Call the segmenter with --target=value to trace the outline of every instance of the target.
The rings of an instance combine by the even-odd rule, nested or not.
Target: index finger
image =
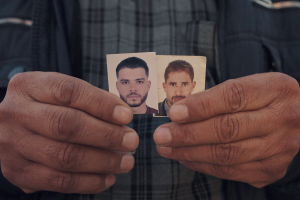
[[[287,88],[295,88],[299,89],[299,86],[296,80],[288,76],[281,73],[266,73],[262,74],[258,74],[245,77],[227,81],[208,90],[190,96],[178,102],[170,107],[169,116],[173,122],[182,123],[188,123],[202,121],[218,115],[236,113],[242,111],[247,111],[259,109],[264,107],[279,99],[286,97],[288,92],[292,92]]]
[[[11,90],[15,90],[29,98],[39,102],[73,108],[83,111],[95,117],[108,122],[123,125],[127,124],[132,120],[133,114],[129,106],[117,96],[94,86],[84,81],[77,78],[53,72],[26,72],[15,75],[11,80],[8,87],[8,92]]]

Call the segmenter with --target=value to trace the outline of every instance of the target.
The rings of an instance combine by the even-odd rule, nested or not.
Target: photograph
[[[146,53],[140,53],[118,54],[111,54],[107,55],[107,65],[109,88],[109,92],[113,93],[119,97],[132,108],[133,114],[157,114],[158,112],[157,72],[156,61],[156,52],[148,52]]]
[[[169,108],[175,103],[191,95],[205,90],[206,61],[206,57],[200,56],[169,56],[160,55],[156,56],[157,60],[156,62],[157,68],[158,102],[158,113],[153,116],[168,116]]]

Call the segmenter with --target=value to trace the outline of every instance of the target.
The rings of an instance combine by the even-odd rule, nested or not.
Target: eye
[[[145,82],[143,81],[137,81],[138,84],[143,84]]]
[[[188,83],[184,83],[181,85],[185,86],[188,86]]]
[[[176,87],[176,83],[170,83],[170,86],[174,87],[175,85]]]
[[[130,82],[127,81],[122,81],[121,84],[126,85]]]

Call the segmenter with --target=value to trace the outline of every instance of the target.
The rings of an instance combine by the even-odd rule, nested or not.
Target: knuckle
[[[225,114],[218,117],[214,118],[215,120],[213,124],[214,126],[213,130],[216,130],[216,140],[221,143],[226,143],[234,141],[237,138],[240,131],[240,120],[238,120],[238,118],[233,115],[229,114]]]
[[[27,173],[26,169],[30,168],[31,166],[28,165],[23,162],[25,160],[20,160],[20,158],[14,158],[17,160],[11,161],[8,159],[1,160],[1,167],[2,175],[10,182],[19,187],[23,185],[24,185],[24,179],[26,182]]]
[[[27,85],[23,83],[27,83],[28,78],[27,77],[28,73],[19,73],[15,75],[10,79],[10,80],[8,84],[8,88],[10,89],[14,89],[17,88],[21,85]]]
[[[217,145],[213,145],[212,148],[211,153],[212,151],[212,160],[219,165],[227,165],[236,164],[236,163],[238,160],[239,155],[242,154],[242,151],[240,147],[236,145],[228,144],[219,144]]]
[[[17,119],[18,121],[18,115],[16,115],[15,110],[16,106],[11,103],[6,104],[5,105],[3,101],[0,105],[0,120],[2,125],[2,129],[1,133],[0,142],[4,139],[7,139],[7,137],[3,137],[8,135],[3,133],[7,132],[4,130],[6,129],[5,125],[10,123],[8,122],[12,121],[16,122]],[[12,124],[8,126],[11,127],[17,123],[12,123]],[[1,144],[0,147],[1,149]]]
[[[295,89],[296,91],[299,90],[299,84],[296,79],[292,78],[292,77],[285,74],[283,73],[276,72],[272,73],[273,77],[272,75],[271,81],[272,81],[278,85],[275,85],[282,89],[282,91],[288,91],[293,90]]]
[[[67,78],[63,78],[65,79],[58,79],[52,86],[51,90],[52,94],[51,94],[54,99],[61,104],[68,107],[72,105],[75,101],[76,103],[76,98],[79,98],[76,95],[79,89],[79,85],[77,84],[76,83],[75,79]]]
[[[228,80],[230,81],[225,81],[227,82],[225,90],[224,89],[222,97],[223,96],[226,107],[231,109],[234,112],[239,111],[246,107],[247,103],[247,100],[245,96],[244,86],[238,81],[234,80]]]
[[[193,126],[182,124],[184,125],[180,125],[178,126],[179,130],[178,128],[181,138],[180,138],[181,143],[183,143],[183,145],[187,145],[192,144],[196,141],[195,134],[192,133],[196,132],[191,128]]]
[[[223,165],[219,165],[215,164],[217,165],[213,165],[213,170],[217,176],[218,177],[222,178],[223,179],[231,179],[232,176],[233,178],[233,173],[230,167],[230,166]]]
[[[282,154],[286,154],[284,155],[291,157],[289,158],[293,159],[295,155],[299,152],[299,142],[296,142],[293,138],[287,139],[284,138],[281,142],[276,144],[279,149],[279,152]]]
[[[4,167],[2,164],[1,169],[2,173],[5,178],[9,181],[13,183],[15,183],[17,179],[18,173],[17,173],[9,168],[8,167]]]
[[[114,156],[108,155],[104,160],[101,171],[104,172],[112,172],[116,170],[120,170],[120,165],[121,161],[119,160]]]
[[[292,102],[288,104],[285,104],[283,109],[279,112],[278,113],[277,117],[276,122],[286,126],[287,124],[288,126],[288,128],[295,127],[299,128],[300,114],[300,105],[296,105]],[[296,103],[299,104],[299,101]]]
[[[51,188],[54,188],[54,191],[58,191],[67,193],[70,192],[78,187],[79,183],[77,178],[75,176],[77,175],[70,173],[61,172],[57,172],[50,178],[49,182],[48,182]]]
[[[274,181],[281,179],[286,175],[287,169],[282,170],[279,174],[278,172],[277,176],[275,176],[275,180]]]
[[[58,162],[61,168],[68,171],[72,171],[76,170],[76,168],[80,167],[83,163],[84,157],[86,153],[86,147],[80,145],[74,144],[65,144],[58,150],[57,157]]]
[[[113,126],[106,125],[108,126],[104,126],[102,127],[102,131],[101,133],[103,145],[108,148],[113,148],[117,146],[115,144],[117,140],[116,136],[122,137],[122,135],[118,133],[117,127]]]
[[[14,140],[17,138],[15,137],[11,138],[12,133],[9,134],[5,133],[1,133],[0,142],[0,148],[1,158],[0,162],[6,162],[11,163],[12,161],[11,159],[17,154],[19,154],[18,149],[17,150]],[[10,136],[6,136],[9,135],[10,135]],[[1,167],[0,169],[1,171]]]
[[[206,96],[202,97],[197,103],[197,107],[201,110],[201,114],[202,112],[204,116],[205,116],[213,111],[210,109],[213,108],[212,102],[210,98],[208,97],[204,97]]]
[[[85,124],[85,123],[78,111],[75,110],[59,109],[53,111],[51,108],[47,108],[45,112],[51,123],[50,124],[50,129],[54,135],[55,139],[57,137],[62,139],[65,140],[72,140],[76,139],[76,133],[82,132],[84,128]]]
[[[180,156],[178,156],[182,159],[180,160],[191,161],[189,162],[195,161],[195,153],[190,149],[192,148],[181,148],[179,152],[180,152]]]
[[[279,162],[270,162],[266,163],[262,163],[261,166],[261,172],[265,175],[263,176],[266,181],[271,181],[273,182],[280,179],[284,177],[287,171],[287,166],[284,166],[286,165]]]
[[[25,98],[30,99],[30,97],[28,97],[31,92],[36,86],[33,77],[28,77],[30,76],[30,72],[26,72],[22,73],[19,73],[13,76],[9,82],[8,84],[6,96],[5,95],[4,102],[7,98],[8,100],[8,102],[16,102],[20,103],[20,98]]]
[[[285,74],[281,73],[273,73],[269,81],[270,81],[270,85],[273,85],[276,97],[275,99],[277,103],[278,102],[281,100],[286,99],[290,99],[294,97],[298,97],[298,101],[299,99],[300,92],[299,88],[299,84],[297,80]]]

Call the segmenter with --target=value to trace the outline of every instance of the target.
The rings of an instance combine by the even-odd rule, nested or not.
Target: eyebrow
[[[134,79],[137,81],[141,81],[146,79],[144,78],[143,78]],[[122,79],[119,81],[131,81],[128,79]]]
[[[188,82],[178,82],[181,83],[190,83]],[[177,82],[169,82],[172,83],[179,83]]]
[[[179,82],[177,82],[171,82],[168,84],[175,84]],[[184,84],[185,83],[190,83],[188,82],[180,82]]]

